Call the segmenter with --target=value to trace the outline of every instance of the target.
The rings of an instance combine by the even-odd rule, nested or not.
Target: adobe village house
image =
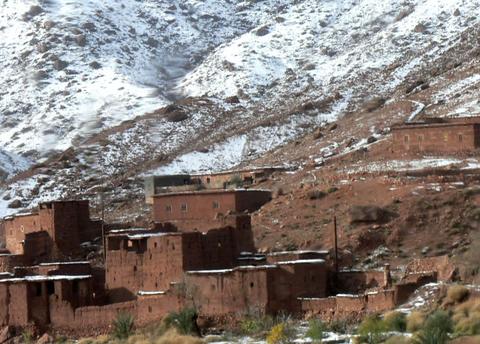
[[[146,201],[152,204],[152,228],[121,229],[104,232],[103,223],[90,219],[88,201],[59,201],[40,204],[37,212],[8,217],[3,220],[6,249],[0,252],[0,303],[0,325],[17,327],[34,326],[72,333],[106,331],[119,312],[127,312],[134,316],[136,324],[140,326],[162,319],[167,313],[194,306],[201,317],[217,320],[254,310],[264,313],[318,314],[325,320],[335,318],[389,310],[402,303],[421,285],[438,280],[450,280],[456,271],[446,256],[415,260],[408,266],[404,277],[398,284],[392,284],[389,266],[377,271],[350,271],[337,266],[336,255],[328,251],[293,251],[258,254],[254,244],[250,215],[271,200],[271,191],[258,189],[227,189],[231,186],[246,185],[250,187],[282,170],[278,168],[263,168],[206,175],[159,176],[147,178],[145,182]],[[478,121],[451,121],[440,123],[414,123],[393,128],[392,150],[401,154],[414,154],[433,151],[440,153],[455,151],[470,152],[479,148],[480,134]],[[89,261],[76,261],[83,243],[104,235],[104,265],[93,267]]]

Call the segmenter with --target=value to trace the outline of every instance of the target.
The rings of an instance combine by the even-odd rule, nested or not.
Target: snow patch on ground
[[[480,169],[480,160],[475,158],[462,159],[454,158],[428,158],[409,160],[392,160],[373,162],[369,162],[368,165],[362,165],[361,162],[353,165],[342,171],[345,173],[350,174],[368,172],[366,173],[379,172],[411,171],[413,171],[431,168],[437,168],[454,167],[463,170]]]
[[[216,145],[207,152],[192,152],[179,157],[169,164],[152,171],[151,174],[160,175],[178,174],[196,172],[210,172],[217,170],[228,169],[236,165],[241,161],[244,154],[244,150],[247,140],[245,136],[239,136],[228,140],[222,144]]]

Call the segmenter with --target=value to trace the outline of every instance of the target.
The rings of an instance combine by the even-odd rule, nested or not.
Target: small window
[[[158,245],[157,242],[154,242],[154,248],[157,248]]]
[[[420,143],[421,142],[424,140],[424,136],[422,135],[418,135],[417,139]]]
[[[250,288],[253,288],[254,287],[254,283],[252,281],[250,284]]]
[[[79,292],[79,281],[75,280],[74,279],[72,286],[72,291],[75,295],[76,294]]]
[[[41,283],[36,283],[35,286],[35,295],[38,297],[42,295],[42,287]]]
[[[213,206],[212,204],[213,209],[219,209],[220,207],[220,205],[218,201],[213,201]]]
[[[211,180],[208,176],[207,180],[207,184],[210,184]]]
[[[183,203],[185,204],[181,204],[181,210],[182,212],[186,212],[187,210],[187,204]]]
[[[461,134],[458,136],[459,142],[463,142],[463,135]]]
[[[166,205],[165,207],[165,211],[168,212],[172,212],[172,206],[170,205]]]
[[[151,313],[152,313],[152,307],[150,306],[148,306],[148,312]]]
[[[404,142],[407,143],[409,142],[409,137],[410,136],[406,135],[404,137]]]
[[[55,293],[55,289],[54,282],[52,281],[47,281],[46,288],[47,286],[47,294],[49,295],[53,295]]]
[[[137,270],[137,266],[133,266],[133,271],[136,272]]]

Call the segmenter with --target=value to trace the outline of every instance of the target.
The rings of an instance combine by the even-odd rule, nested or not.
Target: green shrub
[[[133,332],[134,325],[134,321],[133,316],[127,313],[119,313],[113,323],[113,336],[118,339],[125,339],[129,337]]]
[[[404,313],[396,311],[391,311],[393,312],[386,313],[384,317],[384,320],[385,326],[388,331],[405,332],[407,327],[407,323],[406,316]]]
[[[419,311],[413,311],[407,316],[406,321],[406,328],[408,332],[412,333],[420,330],[422,327],[425,321],[425,314]]]
[[[178,312],[171,312],[165,317],[164,321],[165,325],[169,328],[174,328],[182,335],[198,335],[198,328],[196,322],[197,317],[197,313],[195,309],[191,308],[186,308]]]
[[[309,326],[305,336],[309,337],[312,341],[314,343],[321,343],[325,329],[325,325],[323,323],[320,319],[311,319],[309,322]]]
[[[449,341],[449,336],[448,334],[452,332],[453,328],[452,320],[448,314],[444,311],[436,311],[429,316],[426,320],[422,329],[417,335],[414,339],[414,344],[445,344]]]
[[[240,322],[240,329],[242,334],[248,335],[252,335],[257,334],[265,330],[265,325],[262,321],[261,319],[249,317],[248,318],[242,319]]]
[[[349,324],[348,326],[348,321],[344,319],[334,319],[329,325],[329,327],[330,331],[341,334],[345,334],[348,332]]]
[[[28,344],[33,343],[33,335],[31,331],[27,329],[28,330],[23,331],[22,334],[23,343]]]
[[[385,333],[387,330],[385,324],[381,318],[377,316],[369,316],[364,319],[360,325],[358,329],[359,338],[362,343],[373,344],[378,344],[383,342],[387,338]]]

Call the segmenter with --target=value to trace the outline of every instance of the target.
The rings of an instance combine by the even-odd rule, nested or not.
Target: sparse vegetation
[[[447,302],[453,303],[453,304],[462,302],[463,301],[468,297],[469,293],[469,291],[465,286],[461,285],[454,285],[450,287],[449,286],[446,297]]]
[[[133,316],[127,313],[119,313],[113,323],[113,337],[119,339],[126,339],[130,336],[132,335],[134,327],[134,321]]]
[[[444,311],[438,310],[431,314],[426,320],[423,327],[417,334],[413,341],[414,344],[444,344],[448,342],[449,338],[449,333],[451,333],[453,329],[453,324],[451,319],[448,313]]]
[[[414,311],[408,315],[406,319],[406,327],[407,331],[411,333],[416,332],[421,329],[425,321],[425,314],[419,311]]]
[[[454,313],[452,319],[454,323],[454,333],[457,335],[476,335],[480,334],[480,300],[476,299],[472,299],[459,305],[455,308]]]
[[[33,343],[33,335],[31,331],[27,329],[23,333],[22,331],[22,335],[23,343],[28,344]]]
[[[393,312],[389,312],[384,315],[384,320],[385,326],[388,331],[405,332],[407,327],[407,323],[406,316],[405,314],[397,311],[391,311]]]
[[[280,323],[274,326],[273,326],[266,339],[267,344],[287,344],[292,342],[294,336],[294,332],[288,323]]]
[[[168,314],[163,323],[169,328],[175,328],[179,334],[184,335],[198,335],[199,331],[196,323],[197,313],[196,309],[190,308],[186,308],[178,312],[172,312]]]
[[[376,316],[369,316],[364,319],[360,325],[358,329],[359,338],[359,343],[374,344],[380,344],[387,338],[385,333],[387,330],[386,326],[384,322],[380,317],[375,315]]]
[[[311,319],[309,322],[309,326],[306,335],[308,337],[312,340],[313,343],[321,343],[325,329],[325,326],[323,322],[319,319]]]

